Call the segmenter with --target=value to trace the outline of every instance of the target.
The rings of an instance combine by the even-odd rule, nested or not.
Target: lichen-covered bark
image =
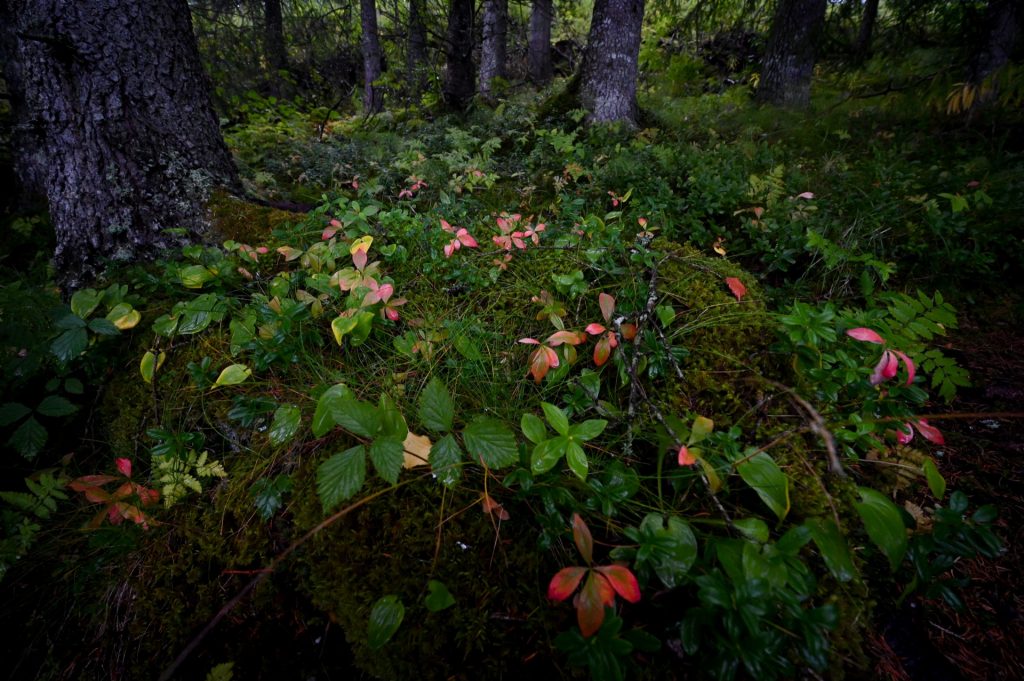
[[[288,68],[286,46],[284,36],[281,0],[264,0],[264,51],[268,66],[274,71],[286,70]]]
[[[826,0],[779,0],[774,16],[757,93],[758,100],[778,106],[794,108],[806,108],[810,102],[810,89],[815,57],[816,44],[823,25],[827,4]]]
[[[361,24],[362,33],[361,38],[361,43],[364,71],[364,89],[363,98],[364,112],[368,114],[377,113],[381,111],[383,103],[383,90],[373,84],[380,78],[382,71],[382,54],[379,39],[376,4],[375,0],[360,0]]]
[[[637,111],[636,96],[638,72],[638,60],[644,9],[644,0],[596,0],[581,70],[580,99],[582,106],[589,112],[588,119],[593,122],[623,122],[635,127]]]
[[[478,90],[486,99],[491,93],[491,81],[495,78],[504,78],[506,74],[507,0],[485,0],[483,12],[483,19],[481,52]]]
[[[552,79],[553,73],[551,39],[551,28],[554,10],[552,0],[534,0],[532,7],[529,24],[528,49],[528,72],[530,80],[536,85],[545,85]]]
[[[212,186],[238,187],[237,174],[209,101],[209,85],[197,53],[186,0],[6,0],[0,3],[0,25],[9,59],[4,67],[16,118],[15,152],[18,171],[27,189],[47,195],[57,243],[54,259],[59,279],[67,290],[79,287],[100,272],[106,261],[129,261],[153,256],[200,235],[207,229],[203,206]]]
[[[442,89],[442,94],[446,105],[455,110],[464,110],[472,100],[474,93],[473,38],[473,0],[451,0],[445,49],[446,59],[446,71]]]
[[[427,38],[426,29],[422,13],[423,9],[421,5],[423,0],[410,0],[409,11],[406,64],[408,89],[411,96],[416,99],[425,87],[425,71],[427,63]]]

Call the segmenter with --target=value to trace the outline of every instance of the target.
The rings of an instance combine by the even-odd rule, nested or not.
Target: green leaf
[[[55,322],[55,326],[59,329],[63,330],[82,329],[87,328],[87,322],[76,315],[70,313],[61,317]]]
[[[61,363],[66,364],[80,355],[85,351],[88,346],[88,334],[84,328],[67,330],[55,339],[51,345],[51,351],[58,359]]]
[[[493,469],[498,469],[515,463],[518,459],[518,452],[516,443],[513,433],[501,422],[493,418],[481,416],[477,418],[463,430],[463,440],[469,455],[474,459],[480,458],[487,467]]]
[[[899,508],[886,496],[871,488],[862,487],[858,488],[863,503],[855,503],[856,510],[861,517],[868,535],[889,559],[891,571],[895,571],[903,559],[908,547],[908,541],[906,531]]]
[[[439,612],[455,604],[455,600],[445,584],[436,580],[429,580],[428,585],[428,594],[424,600],[425,606],[429,612]]]
[[[339,503],[350,498],[357,493],[364,484],[366,473],[365,451],[362,444],[349,449],[344,452],[333,455],[318,467],[317,474],[317,492],[320,499],[325,513],[329,511]]]
[[[601,419],[592,419],[573,426],[569,429],[569,435],[574,439],[582,441],[588,441],[596,437],[602,433],[607,425],[608,421]]]
[[[170,337],[175,334],[179,320],[179,315],[168,315],[164,314],[157,318],[152,324],[152,328],[155,333],[162,336]]]
[[[335,424],[333,414],[339,400],[352,396],[352,392],[342,383],[338,383],[327,389],[319,398],[312,422],[312,431],[315,437],[323,437]]]
[[[788,479],[772,458],[765,452],[761,452],[738,466],[737,469],[741,477],[759,496],[764,502],[777,516],[781,520],[785,518],[790,506]]]
[[[453,426],[454,412],[454,402],[445,383],[434,375],[420,394],[418,412],[420,420],[427,429],[436,432],[449,432]]]
[[[110,336],[116,336],[120,334],[120,330],[110,321],[104,318],[96,318],[89,321],[88,328],[93,332],[99,335]]]
[[[380,397],[378,409],[381,416],[381,427],[378,435],[391,437],[400,441],[404,441],[408,434],[408,427],[404,417],[390,397],[383,393]]]
[[[193,265],[179,269],[179,279],[184,287],[194,289],[200,289],[207,283],[215,278],[215,275],[202,265]]]
[[[456,350],[466,359],[470,361],[480,361],[484,358],[476,344],[466,335],[461,334],[454,337],[453,343]]]
[[[434,475],[441,484],[447,487],[453,487],[461,478],[462,452],[455,438],[451,434],[447,434],[432,444],[429,456],[429,462]]]
[[[762,520],[758,518],[746,518],[733,521],[733,526],[748,538],[761,543],[767,542],[769,538],[769,529],[767,524]]]
[[[214,387],[223,386],[230,386],[239,384],[247,380],[251,375],[251,370],[245,364],[232,364],[225,368],[220,374],[214,383]]]
[[[342,397],[332,401],[330,406],[332,417],[335,423],[345,429],[357,435],[368,438],[375,437],[381,427],[381,414],[379,409],[372,404],[352,397]]]
[[[269,520],[283,505],[283,495],[291,491],[292,481],[290,476],[282,474],[271,478],[263,478],[256,481],[250,488],[250,494],[254,500],[254,504],[261,517],[265,521]]]
[[[301,411],[297,405],[282,405],[275,411],[268,435],[271,444],[275,446],[280,446],[292,438],[298,430],[301,422]]]
[[[234,662],[226,662],[217,665],[211,669],[205,678],[205,681],[234,681],[234,675],[233,670]]]
[[[925,477],[930,490],[935,498],[941,501],[945,495],[946,487],[946,481],[939,471],[934,461],[928,458],[922,466]]]
[[[546,419],[553,429],[560,435],[568,435],[569,431],[569,424],[566,414],[561,409],[554,405],[543,401],[541,405]]]
[[[75,315],[84,320],[88,318],[100,303],[102,300],[102,294],[91,288],[86,288],[73,293],[70,303],[71,310]]]
[[[688,441],[688,445],[694,445],[704,440],[713,431],[714,423],[711,419],[701,416],[696,416],[691,427],[691,432]]]
[[[525,437],[531,442],[535,444],[539,444],[547,438],[547,430],[543,422],[540,418],[533,414],[525,413],[521,418],[520,427]]]
[[[581,446],[572,441],[568,441],[565,452],[567,462],[570,468],[576,476],[585,481],[588,471],[588,461],[585,453]]]
[[[66,392],[73,395],[82,395],[84,392],[84,386],[81,380],[73,377],[65,379],[64,387]]]
[[[25,420],[22,424],[11,436],[7,443],[25,458],[30,460],[35,458],[47,441],[47,433],[45,429],[33,416]]]
[[[674,319],[676,315],[675,310],[670,306],[660,305],[655,308],[655,312],[662,326],[667,328]]]
[[[379,476],[391,484],[395,484],[402,469],[404,458],[404,450],[403,441],[392,437],[381,437],[372,442],[369,453],[370,458]]]
[[[33,411],[23,404],[9,402],[0,406],[0,427],[5,427],[19,420]]]
[[[638,532],[632,530],[628,532],[629,536],[641,545],[636,554],[638,564],[646,564],[653,568],[658,577],[667,587],[672,588],[681,583],[697,558],[697,541],[690,526],[682,519],[672,516],[665,520],[661,514],[649,513],[642,521]]]
[[[808,529],[814,542],[818,548],[826,565],[832,574],[839,580],[843,582],[850,581],[857,573],[851,557],[847,543],[840,530],[833,520],[821,518],[810,518],[805,521],[805,525]]]
[[[332,322],[332,329],[336,342],[341,346],[345,336],[349,337],[351,345],[358,346],[366,340],[372,330],[374,316],[372,312],[364,311],[349,317],[337,317]]]
[[[57,395],[49,395],[42,400],[38,406],[36,411],[44,416],[55,417],[60,417],[69,415],[77,411],[78,407],[73,404],[65,398]]]
[[[127,330],[135,327],[141,320],[141,314],[129,304],[122,302],[110,309],[105,318],[120,330]]]
[[[535,474],[542,474],[552,469],[566,453],[566,449],[569,443],[565,436],[559,436],[541,442],[534,449],[531,456],[531,471]]]
[[[397,631],[404,617],[405,608],[396,595],[389,595],[383,597],[376,602],[371,611],[367,633],[368,639],[367,644],[371,650],[379,650],[388,642]]]

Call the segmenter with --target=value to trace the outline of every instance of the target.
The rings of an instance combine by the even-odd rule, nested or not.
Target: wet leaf
[[[332,456],[319,466],[317,470],[317,492],[325,513],[329,511],[339,503],[354,496],[364,484],[366,473],[365,450],[363,446],[359,445]]]
[[[780,520],[784,519],[789,510],[790,503],[788,485],[788,480],[783,472],[767,452],[762,452],[737,466],[737,470],[742,478],[777,516]]]
[[[857,489],[863,501],[854,505],[862,520],[867,534],[889,559],[891,570],[895,571],[903,559],[908,547],[908,541],[905,527],[898,507],[886,496],[871,488],[861,487]]]
[[[301,422],[301,411],[298,406],[292,405],[282,405],[275,411],[268,434],[269,439],[272,445],[277,446],[284,444],[292,438],[298,430]]]
[[[367,644],[371,650],[379,650],[390,640],[397,631],[403,621],[405,612],[404,606],[396,595],[387,595],[377,601],[371,610],[367,632]]]

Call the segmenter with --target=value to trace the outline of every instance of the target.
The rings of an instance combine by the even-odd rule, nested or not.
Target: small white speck
[[[469,546],[466,544],[460,541],[455,542],[456,546],[457,546],[463,550],[468,550]]]

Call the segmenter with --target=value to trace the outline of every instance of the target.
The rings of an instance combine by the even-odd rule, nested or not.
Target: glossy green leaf
[[[338,408],[337,402],[342,399],[352,397],[352,392],[344,383],[338,383],[327,389],[319,398],[312,422],[311,429],[315,437],[322,437],[336,425],[333,417],[334,410]]]
[[[655,312],[662,326],[667,328],[675,318],[676,314],[675,310],[670,306],[664,305],[655,306]]]
[[[29,417],[14,431],[7,443],[25,458],[31,460],[41,451],[47,440],[47,430],[33,417]]]
[[[179,279],[184,287],[194,289],[200,289],[207,283],[213,280],[216,276],[210,270],[201,265],[193,265],[184,267],[179,270]]]
[[[152,383],[155,375],[157,359],[156,355],[151,351],[147,351],[140,362],[140,375],[146,383]]]
[[[251,369],[243,364],[232,364],[222,370],[215,382],[214,386],[230,386],[239,384],[247,380],[251,375]]]
[[[640,545],[636,552],[637,567],[650,567],[667,587],[672,588],[682,583],[686,575],[697,559],[697,541],[690,526],[683,520],[677,517],[671,516],[666,520],[660,513],[649,513],[643,520],[637,530],[628,530],[627,535]]]
[[[575,425],[571,426],[569,430],[569,435],[573,438],[580,441],[588,441],[600,435],[606,427],[608,422],[603,419],[591,419]]]
[[[541,405],[547,421],[556,432],[560,435],[567,435],[569,431],[569,425],[567,417],[564,411],[552,404],[543,401]]]
[[[55,339],[51,345],[51,351],[58,359],[61,363],[66,364],[76,358],[84,352],[88,346],[88,334],[84,328],[66,330]]]
[[[818,548],[825,563],[829,570],[838,580],[845,582],[853,579],[857,572],[852,560],[846,540],[833,520],[822,518],[808,518],[805,523],[815,544]]]
[[[788,484],[788,479],[772,458],[764,451],[737,466],[737,470],[742,478],[758,495],[771,510],[777,515],[780,520],[784,519],[789,510],[790,504]]]
[[[262,478],[258,480],[251,486],[250,491],[254,504],[262,519],[267,522],[284,505],[283,496],[292,490],[292,481],[290,476],[281,474],[271,478]]]
[[[929,488],[935,498],[941,501],[945,495],[946,489],[946,481],[939,471],[934,461],[930,459],[926,459],[922,467]]]
[[[60,417],[69,415],[75,413],[79,408],[65,398],[57,395],[49,395],[42,400],[37,408],[37,412],[45,416],[54,417]]]
[[[120,330],[127,330],[135,327],[141,320],[141,314],[129,304],[122,302],[110,309],[105,318],[116,326]]]
[[[454,402],[446,385],[438,377],[433,376],[420,394],[418,415],[423,425],[431,431],[445,433],[452,429],[454,418]]]
[[[763,544],[769,540],[769,528],[767,524],[759,518],[746,518],[733,521],[733,526],[746,537]]]
[[[868,535],[889,559],[890,567],[894,572],[903,559],[908,547],[907,534],[899,508],[886,496],[871,488],[861,487],[857,489],[863,501],[854,505],[862,520]]]
[[[299,407],[295,405],[282,405],[275,411],[268,434],[269,439],[272,445],[277,446],[281,445],[287,442],[295,435],[299,428],[301,420],[301,411]]]
[[[565,455],[568,444],[567,438],[563,436],[560,436],[543,441],[534,448],[531,455],[531,471],[535,474],[542,474],[552,469],[561,459]]]
[[[77,316],[82,319],[87,319],[101,302],[103,294],[91,288],[86,288],[75,292],[72,296],[70,303],[71,310]]]
[[[403,442],[409,433],[407,424],[404,417],[391,398],[383,393],[380,397],[378,408],[381,419],[381,426],[378,435],[390,437]]]
[[[404,618],[405,611],[404,606],[395,594],[382,597],[377,601],[371,610],[367,632],[367,644],[371,650],[378,650],[384,646],[398,630]]]
[[[368,311],[361,311],[350,317],[337,317],[332,322],[332,331],[339,346],[347,336],[350,344],[356,346],[362,344],[368,337],[371,331],[374,317],[373,313]]]
[[[439,612],[455,605],[456,601],[446,586],[442,582],[435,580],[429,580],[428,585],[428,594],[424,600],[424,605],[429,612]]]
[[[173,315],[162,315],[153,321],[152,328],[154,333],[166,337],[171,337],[176,333],[180,315],[175,314]]]
[[[492,469],[497,469],[514,464],[518,461],[518,451],[514,435],[502,422],[490,417],[483,416],[477,418],[463,430],[463,440],[468,453],[473,460],[481,459],[486,466]]]
[[[432,444],[429,456],[429,461],[433,474],[441,484],[447,487],[453,487],[461,477],[461,469],[463,461],[462,451],[452,434],[447,434]]]
[[[547,438],[548,432],[542,420],[534,414],[526,413],[521,418],[520,426],[525,437],[531,442],[535,444],[539,444]]]
[[[379,409],[373,404],[350,397],[341,397],[331,401],[329,406],[334,422],[339,426],[357,435],[368,438],[376,437],[381,427],[381,414]]]
[[[116,336],[120,334],[120,329],[109,320],[104,318],[96,318],[89,321],[88,326],[89,330],[98,335],[109,336]]]
[[[580,445],[572,441],[568,441],[566,447],[565,452],[566,460],[570,469],[579,478],[585,481],[587,476],[589,466],[587,457],[584,451]]]
[[[366,470],[365,451],[363,445],[359,445],[337,454],[333,455],[318,467],[317,474],[317,492],[325,513],[329,511],[342,501],[349,499],[357,493],[365,482]]]
[[[404,457],[403,440],[388,436],[375,439],[371,445],[369,455],[375,469],[380,477],[392,484],[396,483],[403,467]]]

